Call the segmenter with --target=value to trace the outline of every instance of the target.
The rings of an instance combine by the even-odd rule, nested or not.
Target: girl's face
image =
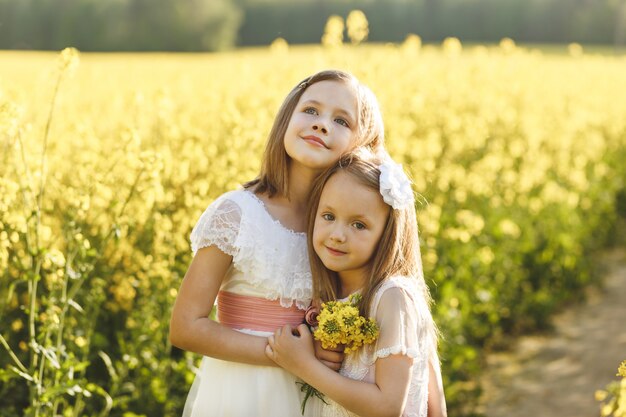
[[[340,156],[350,150],[357,128],[357,100],[356,93],[353,87],[343,82],[326,80],[316,83],[307,88],[297,103],[285,133],[284,144],[287,153],[292,160],[314,170],[324,170],[339,160]]]
[[[314,250],[326,267],[331,270],[339,273],[341,279],[347,278],[351,274],[361,280],[365,278],[366,269],[378,245],[386,225],[390,208],[383,200],[379,192],[363,185],[351,175],[340,170],[330,178],[323,188],[315,219],[312,239]]]

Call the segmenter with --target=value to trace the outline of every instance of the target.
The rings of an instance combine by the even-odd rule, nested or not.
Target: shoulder
[[[381,299],[396,299],[399,297],[403,297],[408,296],[412,297],[416,295],[418,291],[418,282],[414,277],[404,276],[393,276],[384,280],[378,288],[376,292],[376,298]]]
[[[252,204],[248,195],[249,193],[243,190],[234,190],[221,195],[211,203],[208,206],[201,215],[191,233],[192,250],[195,254],[198,249],[215,244],[223,251],[232,255],[235,251],[236,242],[243,226],[246,218],[251,210]]]
[[[374,307],[371,312],[372,316],[380,321],[391,316],[396,316],[410,310],[415,310],[413,299],[410,297],[404,289],[398,286],[389,287],[381,291],[375,302]]]
[[[209,207],[213,206],[230,205],[234,204],[239,206],[243,206],[251,202],[253,198],[256,198],[254,194],[244,189],[238,189],[236,190],[228,191],[221,195],[210,204]]]
[[[407,295],[403,288],[399,286],[393,286],[378,290],[378,306],[386,304],[391,305],[397,305],[400,303],[404,302]]]
[[[238,190],[229,191],[221,195],[208,205],[208,206],[204,211],[203,215],[217,216],[226,215],[238,217],[244,217],[248,214],[260,211],[261,204],[259,199],[253,192],[243,189],[236,189]]]
[[[410,310],[428,310],[428,303],[424,296],[424,292],[419,290],[419,281],[413,277],[405,276],[394,276],[386,279],[379,287],[374,297],[372,305],[372,313],[375,314],[379,311]]]

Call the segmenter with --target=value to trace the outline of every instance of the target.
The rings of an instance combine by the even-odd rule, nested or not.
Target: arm
[[[435,357],[431,357],[429,361],[429,375],[428,398],[428,417],[447,417],[447,410],[439,364],[438,359],[435,354]]]
[[[224,360],[259,365],[276,366],[265,354],[266,338],[249,335],[231,329],[208,318],[223,279],[232,261],[232,257],[226,254],[214,245],[198,250],[193,259],[180,287],[173,309],[170,324],[170,340],[173,345],[182,349]]]
[[[401,416],[404,407],[411,377],[411,371],[412,359],[406,356],[396,355],[391,355],[385,358],[381,358],[376,361],[376,380],[374,384],[355,380],[345,377],[327,367],[319,361],[315,360],[312,336],[306,325],[299,325],[297,330],[298,335],[293,335],[291,327],[287,325],[277,331],[275,335],[269,339],[269,344],[266,350],[267,355],[278,364],[302,379],[344,407],[361,416]]]

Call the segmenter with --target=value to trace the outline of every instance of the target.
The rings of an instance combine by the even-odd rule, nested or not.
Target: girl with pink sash
[[[190,417],[242,417],[257,416],[292,417],[300,415],[300,388],[292,374],[279,367],[264,354],[268,336],[281,325],[302,322],[304,311],[311,304],[312,282],[307,250],[305,213],[314,179],[325,169],[333,165],[345,153],[363,145],[373,149],[382,147],[383,131],[382,118],[374,95],[350,74],[333,70],[319,72],[297,84],[282,104],[270,133],[259,176],[241,189],[223,194],[207,208],[192,231],[191,244],[194,256],[180,288],[172,313],[170,339],[173,345],[203,355],[183,413]],[[332,352],[320,352],[320,356],[329,361],[340,362],[342,356]],[[210,320],[208,316],[217,301],[217,321]]]

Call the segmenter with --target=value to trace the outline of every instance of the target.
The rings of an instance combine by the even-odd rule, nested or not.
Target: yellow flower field
[[[510,335],[545,325],[553,308],[580,295],[582,288],[594,282],[589,253],[609,240],[616,217],[626,214],[626,57],[588,54],[579,46],[563,47],[563,54],[548,54],[504,41],[498,46],[466,46],[449,39],[441,46],[424,46],[413,37],[402,45],[316,46],[293,47],[277,42],[271,47],[216,54],[65,54],[0,51],[0,323],[0,410],[0,416],[24,415],[120,415],[179,416],[191,381],[194,356],[172,349],[167,340],[169,312],[190,258],[188,236],[199,215],[216,196],[257,175],[265,139],[279,105],[290,88],[312,72],[331,67],[351,71],[375,92],[383,109],[389,152],[406,166],[419,193],[418,207],[425,272],[435,300],[435,318],[445,338],[441,346],[446,389],[452,415],[472,414],[482,351],[502,345]]]

